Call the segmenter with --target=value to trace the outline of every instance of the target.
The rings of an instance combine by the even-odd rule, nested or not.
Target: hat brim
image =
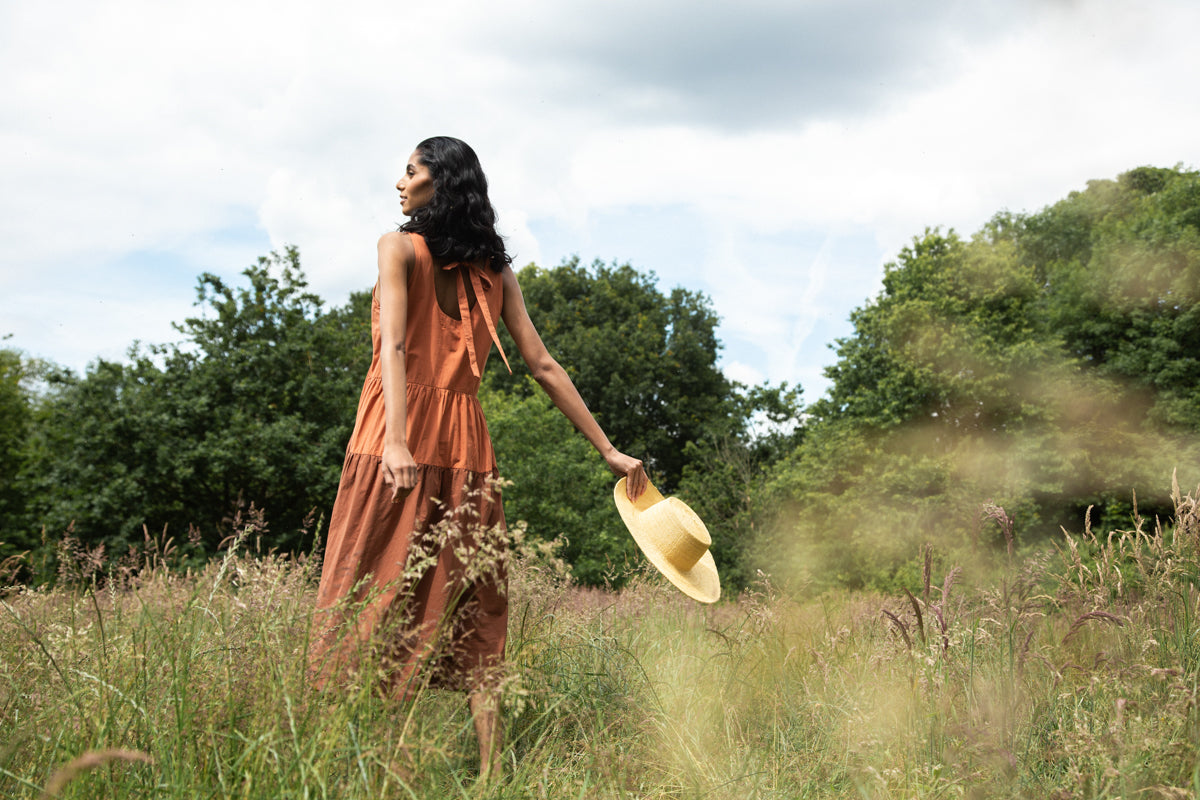
[[[614,488],[614,500],[621,518],[635,541],[651,563],[669,580],[686,595],[700,602],[709,603],[715,602],[720,596],[720,583],[716,565],[710,550],[705,552],[691,569],[684,571],[678,569],[669,562],[646,532],[639,516],[654,505],[666,499],[650,482],[636,501],[629,501],[626,491],[626,478],[621,477]]]

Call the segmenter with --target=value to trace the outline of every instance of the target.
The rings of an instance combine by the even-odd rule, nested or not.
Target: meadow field
[[[0,603],[0,796],[19,798],[690,798],[1182,798],[1200,795],[1200,713],[1196,707],[1200,654],[1200,514],[1195,497],[1174,487],[1175,519],[1132,518],[1128,531],[1094,531],[1085,518],[1054,545],[955,565],[926,550],[924,581],[898,596],[841,591],[812,596],[762,575],[753,590],[706,607],[692,602],[652,574],[636,577],[619,593],[575,586],[546,549],[518,545],[511,568],[510,673],[504,690],[505,776],[489,784],[477,781],[477,752],[463,695],[429,689],[403,707],[381,699],[367,687],[318,693],[306,682],[306,655],[318,558],[284,557],[265,551],[253,520],[220,558],[199,569],[183,569],[168,542],[152,540],[120,568],[100,570],[100,561],[65,538],[54,588],[8,587]]]

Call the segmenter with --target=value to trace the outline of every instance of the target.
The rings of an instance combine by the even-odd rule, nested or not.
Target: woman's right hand
[[[414,488],[417,478],[417,470],[416,463],[406,445],[396,444],[394,445],[385,445],[381,465],[385,484],[392,490],[392,502],[399,502],[401,498]]]
[[[642,461],[613,449],[605,458],[610,469],[617,477],[626,477],[626,493],[630,501],[636,501],[646,488],[648,481]]]

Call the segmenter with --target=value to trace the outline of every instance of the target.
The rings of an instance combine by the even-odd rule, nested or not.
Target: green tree
[[[1048,324],[1063,332],[1065,349],[1088,368],[1134,385],[1151,398],[1153,419],[1170,426],[1190,430],[1200,429],[1200,173],[1143,167],[1122,175],[1115,181],[1092,181],[1087,189],[1021,220],[1021,249],[1038,262],[1045,277]]]
[[[130,364],[96,361],[82,378],[58,378],[37,426],[25,486],[35,520],[55,531],[73,525],[76,534],[89,543],[103,542],[116,551],[141,538],[143,524],[156,531],[166,526],[180,538],[187,532],[208,552],[216,548],[234,514],[251,503],[264,510],[272,532],[265,545],[287,548],[308,546],[301,533],[311,512],[323,513],[331,506],[361,382],[370,356],[369,317],[361,315],[369,297],[357,295],[346,308],[324,313],[320,300],[306,290],[296,249],[272,254],[244,272],[249,285],[235,288],[210,273],[199,278],[198,301],[206,313],[178,324],[183,342],[130,350]]]
[[[636,558],[637,547],[623,525],[611,498],[615,480],[602,459],[541,391],[522,396],[484,387],[480,394],[502,476],[513,483],[504,490],[505,513],[510,525],[521,520],[527,522],[529,535],[544,541],[563,539],[564,545],[559,554],[572,566],[574,578],[588,585],[622,582],[626,562]]]
[[[744,588],[754,581],[756,564],[752,554],[761,544],[762,520],[769,512],[766,491],[774,466],[783,458],[791,454],[803,439],[806,430],[799,420],[801,412],[801,389],[784,386],[761,385],[737,394],[738,416],[751,422],[741,435],[714,433],[699,441],[689,442],[685,449],[686,463],[678,494],[704,520],[712,538],[712,552],[720,570],[723,585],[729,592]]]
[[[27,456],[27,441],[33,415],[34,397],[29,385],[37,366],[15,349],[1,348],[0,353],[0,561],[33,545],[24,528],[25,499],[18,482]]]
[[[766,386],[747,388],[725,378],[715,364],[721,347],[714,331],[718,320],[706,295],[678,288],[665,295],[658,290],[654,273],[642,274],[628,265],[609,266],[597,261],[589,268],[572,259],[549,271],[530,265],[518,273],[529,314],[550,350],[566,368],[592,411],[618,447],[645,460],[660,490],[680,495],[698,511],[713,535],[713,551],[728,589],[742,588],[754,573],[746,554],[754,539],[755,497],[772,463],[795,447],[801,436],[799,389]],[[518,358],[511,376],[502,367],[488,369],[489,407],[498,407],[501,419],[491,421],[502,473],[516,484],[506,492],[506,509],[511,519],[526,519],[534,536],[566,536],[565,554],[579,579],[592,584],[613,573],[636,550],[611,507],[612,480],[581,437],[566,437],[567,421],[557,418]],[[568,499],[548,500],[567,491],[567,484],[593,487]],[[506,333],[501,333],[507,351],[514,348]],[[596,476],[594,485],[579,472]],[[562,447],[553,456],[544,450]]]
[[[989,500],[1007,508],[1023,541],[1056,532],[1061,524],[1075,524],[1088,506],[1098,506],[1102,524],[1128,525],[1131,489],[1137,492],[1142,512],[1169,511],[1163,490],[1177,466],[1184,481],[1200,479],[1197,300],[1200,289],[1200,186],[1196,172],[1142,168],[1110,181],[1099,181],[1034,215],[999,214],[968,242],[951,232],[925,231],[886,268],[880,295],[853,313],[854,334],[836,343],[838,362],[826,372],[833,382],[828,395],[809,407],[810,421],[803,444],[773,472],[767,494],[780,513],[765,524],[773,529],[769,553],[790,552],[792,574],[802,581],[887,586],[919,579],[921,545],[934,540],[943,552],[968,550],[997,529],[981,520],[979,509]]]
[[[665,295],[657,288],[655,275],[640,273],[629,265],[609,266],[597,261],[589,269],[574,258],[549,271],[531,264],[517,273],[529,313],[552,354],[563,364],[601,425],[620,449],[644,459],[665,491],[673,491],[682,477],[687,444],[715,434],[738,434],[745,420],[737,417],[733,399],[735,387],[716,366],[720,347],[715,331],[718,319],[707,296],[678,287]],[[488,379],[491,387],[526,397],[535,391],[527,379],[528,369],[516,359],[511,377],[502,367],[489,370]],[[506,331],[500,334],[507,352],[516,349]]]

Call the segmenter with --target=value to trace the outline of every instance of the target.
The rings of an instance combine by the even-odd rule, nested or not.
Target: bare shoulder
[[[393,253],[401,255],[403,257],[411,258],[413,252],[413,246],[407,233],[399,231],[394,231],[383,234],[379,239],[377,248],[380,253]]]
[[[505,265],[501,271],[502,281],[506,296],[512,290],[519,291],[519,285],[515,270],[509,265]]]
[[[509,265],[505,265],[501,272],[501,278],[503,289],[501,314],[508,324],[513,314],[524,310],[524,302],[515,270]]]
[[[405,276],[410,272],[415,263],[416,257],[414,247],[408,234],[404,232],[394,231],[381,235],[377,245],[379,267],[381,271],[388,269],[399,269]]]

